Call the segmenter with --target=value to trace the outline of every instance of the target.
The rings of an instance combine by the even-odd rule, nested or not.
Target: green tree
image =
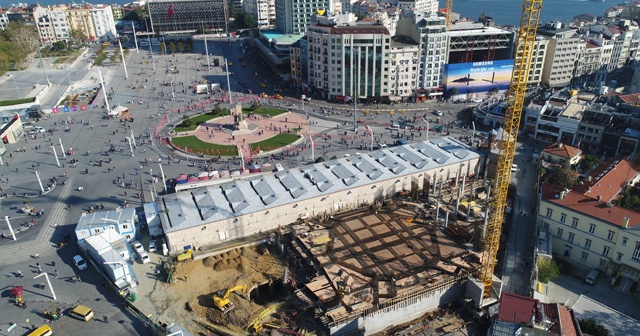
[[[182,41],[179,41],[177,45],[177,49],[179,52],[183,52],[185,48],[184,49],[184,45]]]
[[[22,23],[14,22],[10,22],[6,27],[6,29],[2,32],[5,39],[11,42],[15,43],[17,50],[23,55],[29,55],[35,51],[39,44],[39,39],[38,35],[36,31],[33,27],[26,26]]]
[[[237,12],[235,6],[231,5],[230,7],[229,5],[229,17],[231,17],[236,18]]]
[[[216,103],[214,106],[213,112],[217,115],[221,114],[222,111],[220,103]]]
[[[251,108],[250,106],[251,111],[255,112],[256,111],[259,109],[260,109],[260,104],[259,104],[255,101],[254,101],[251,106]]]
[[[81,29],[77,28],[76,29],[72,29],[69,34],[69,40],[71,43],[79,46],[84,45],[87,41],[87,37]]]
[[[609,332],[603,325],[599,324],[594,320],[589,318],[584,319],[579,321],[580,329],[581,329],[583,333],[595,336],[608,336]]]
[[[586,172],[594,168],[598,165],[600,164],[600,159],[594,155],[585,155],[581,160],[579,164],[581,171]]]
[[[166,53],[166,45],[164,41],[163,40],[160,44],[160,53]]]
[[[247,28],[254,28],[256,27],[256,23],[253,14],[247,14],[249,15],[245,15],[244,22],[244,26]]]
[[[173,52],[174,54],[176,50],[176,46],[174,42],[175,41],[171,41],[169,44],[169,49],[173,55]]]
[[[191,126],[193,122],[188,116],[184,115],[183,116],[183,120],[179,126],[184,127],[189,127]]]
[[[450,98],[457,95],[459,91],[458,90],[457,88],[453,87],[447,91],[447,99],[451,99]]]
[[[537,262],[538,270],[538,278],[541,283],[547,283],[551,280],[557,277],[560,273],[559,268],[553,259],[546,257],[540,257]]]
[[[564,189],[569,189],[573,187],[578,181],[578,177],[579,175],[576,171],[571,169],[567,161],[564,161],[561,167],[557,168],[553,174],[548,180],[548,182],[557,186]]]
[[[186,50],[187,52],[191,52],[193,49],[193,41],[190,37],[186,39]]]

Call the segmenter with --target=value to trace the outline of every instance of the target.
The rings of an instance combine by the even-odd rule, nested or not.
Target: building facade
[[[407,100],[413,95],[418,82],[418,73],[420,46],[418,42],[414,41],[410,36],[398,35],[391,38],[390,59],[389,84],[389,100],[394,101]]]
[[[311,23],[311,19],[320,11],[327,14],[333,12],[333,0],[315,0],[311,1],[297,0],[275,0],[275,10],[276,30],[284,34],[298,34],[305,33],[308,27]]]
[[[185,0],[181,1],[163,0],[152,0],[147,3],[152,29],[155,33],[180,32],[194,32],[200,30],[204,27],[208,31],[224,32],[229,18],[229,8],[227,0]]]
[[[358,23],[355,16],[351,13],[328,17],[316,16],[307,33],[309,49],[309,85],[314,94],[320,98],[333,100],[338,96],[348,96],[378,101],[389,96],[390,74],[390,59],[391,37],[386,27],[376,23]]]
[[[568,28],[564,28],[563,24],[559,22],[552,22],[539,27],[537,31],[538,36],[542,36],[549,39],[542,76],[542,82],[552,87],[562,87],[567,85],[571,82],[579,55],[581,55],[586,47],[584,40],[576,33],[576,29]]]
[[[94,41],[97,39],[97,35],[95,31],[95,26],[93,22],[93,17],[91,14],[91,6],[87,5],[68,7],[64,5],[52,7],[59,10],[65,10],[67,16],[67,20],[72,31],[73,30],[78,30],[82,32],[87,37],[88,41]]]
[[[640,213],[614,205],[611,201],[615,200],[624,189],[618,186],[638,183],[638,167],[623,159],[615,159],[604,163],[590,174],[585,184],[571,190],[564,190],[548,184],[544,184],[537,221],[542,235],[551,235],[554,258],[560,258],[573,264],[585,274],[591,269],[597,269],[614,278],[619,290],[628,291],[632,283],[640,281],[640,234],[637,229],[640,225]]]
[[[258,28],[270,27],[274,25],[275,21],[275,0],[244,0],[243,3],[243,10],[246,15],[251,14],[253,17]]]
[[[94,5],[90,11],[91,15],[94,26],[95,35],[98,39],[108,41],[114,40],[117,36],[113,12],[110,5]]]

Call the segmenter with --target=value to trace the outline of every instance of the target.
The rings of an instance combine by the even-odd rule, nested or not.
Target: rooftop
[[[420,142],[374,151],[369,154],[356,155],[292,169],[286,171],[255,176],[245,176],[219,185],[202,187],[164,196],[158,199],[158,206],[165,232],[173,232],[217,221],[266,210],[304,200],[390,179],[394,179],[418,172],[467,161],[480,157],[479,153],[454,138],[447,137],[428,141]],[[162,210],[169,209],[168,215]]]
[[[602,163],[592,171],[589,174],[582,184],[574,186],[574,191],[593,198],[600,197],[601,202],[609,202],[615,199],[616,197],[640,171],[640,167],[625,159],[611,159]]]
[[[561,143],[557,143],[549,146],[544,149],[542,153],[546,153],[561,157],[571,159],[581,154],[582,152],[580,149],[567,145]]]
[[[498,316],[498,320],[513,322],[525,325],[532,325],[532,316],[537,323],[541,320],[542,316],[539,306],[539,301],[535,299],[506,292],[502,292],[500,303],[500,308]]]
[[[624,208],[616,206],[610,206],[605,202],[599,201],[595,198],[590,197],[574,191],[569,191],[565,196],[561,198],[563,189],[548,183],[543,184],[542,197],[543,201],[558,205],[597,219],[603,222],[616,226],[624,226],[628,219],[628,227],[635,227],[640,225],[640,213]]]
[[[95,226],[100,227],[110,226],[130,222],[136,214],[135,208],[120,208],[120,210],[105,211],[89,213],[82,213],[75,230],[90,229]]]
[[[640,328],[640,323],[636,320],[586,296],[581,295],[574,304],[570,308],[578,319],[590,318],[594,319],[597,323],[602,324],[609,332],[609,336],[633,335],[637,333]]]

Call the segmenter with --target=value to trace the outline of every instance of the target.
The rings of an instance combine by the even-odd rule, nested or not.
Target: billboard
[[[467,63],[449,64],[445,64],[445,85],[448,92],[451,88],[456,88],[459,94],[487,92],[495,88],[501,90],[505,90],[509,88],[514,63],[513,60],[499,60],[497,61],[484,61]]]

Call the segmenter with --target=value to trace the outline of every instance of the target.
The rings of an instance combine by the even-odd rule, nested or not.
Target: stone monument
[[[234,118],[234,125],[232,133],[234,135],[250,134],[256,129],[255,125],[249,125],[244,118],[242,110],[242,106],[237,103],[235,107],[231,108],[231,112]]]

